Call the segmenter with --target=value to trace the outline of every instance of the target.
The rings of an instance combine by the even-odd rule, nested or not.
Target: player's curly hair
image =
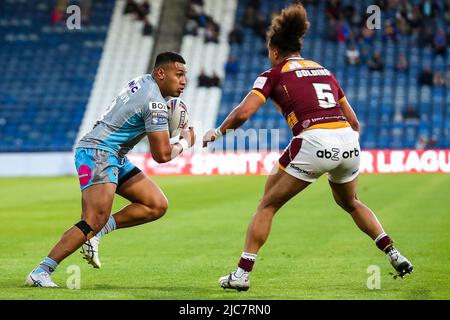
[[[281,13],[273,18],[271,25],[267,33],[267,40],[269,47],[276,48],[281,51],[282,54],[287,54],[301,51],[303,44],[303,37],[308,30],[310,25],[306,10],[301,3],[295,3],[284,9],[283,9]]]

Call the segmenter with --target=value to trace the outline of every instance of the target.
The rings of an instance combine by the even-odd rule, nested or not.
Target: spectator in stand
[[[256,19],[256,23],[254,27],[253,26],[253,30],[265,43],[266,39],[266,31],[268,27],[268,22],[263,14],[258,14]]]
[[[202,69],[198,78],[198,86],[201,87],[209,87],[211,86],[210,79],[205,73],[204,69]]]
[[[447,87],[450,87],[450,68],[449,68],[446,73],[445,80]]]
[[[398,40],[396,28],[391,20],[386,20],[384,27],[383,39],[386,41],[396,41]]]
[[[63,14],[62,13],[58,8],[56,5],[52,10],[51,15],[51,21],[53,25],[57,24],[61,22],[63,18]]]
[[[402,16],[401,16],[397,18],[396,25],[398,30],[401,35],[408,35],[411,31],[411,29],[410,25],[406,19]]]
[[[58,0],[55,6],[52,10],[51,15],[51,21],[53,25],[57,24],[62,23],[65,18],[66,14],[66,10],[69,5],[69,1],[67,0]]]
[[[149,18],[145,18],[144,20],[143,33],[144,36],[151,36],[153,32],[153,28],[148,19]]]
[[[256,10],[254,7],[248,6],[247,6],[245,10],[244,14],[241,20],[241,25],[245,27],[251,28],[253,29],[257,24],[258,15]]]
[[[362,64],[366,64],[368,63],[370,58],[369,55],[369,48],[365,46],[361,48],[361,54],[359,59]]]
[[[227,74],[235,75],[238,73],[239,69],[239,64],[237,60],[234,56],[230,56],[226,64],[225,65],[225,70]]]
[[[141,9],[145,14],[146,15],[150,14],[151,10],[151,5],[149,0],[144,0],[144,1],[141,5]]]
[[[363,42],[367,44],[371,44],[372,43],[375,36],[375,31],[371,29],[369,29],[365,23],[362,29],[361,34]]]
[[[186,11],[186,17],[193,20],[197,21],[202,28],[204,25],[203,17],[204,15],[202,6],[203,4],[193,0],[189,0],[187,4]]]
[[[436,86],[445,86],[445,79],[441,72],[436,72],[433,78],[433,85]]]
[[[221,82],[220,78],[216,72],[213,72],[213,74],[211,78],[211,81],[210,82],[212,87],[219,87],[221,86]]]
[[[146,0],[142,3],[137,5],[136,15],[137,19],[143,21],[145,18],[150,12],[150,3],[147,1],[149,0]]]
[[[186,35],[191,35],[195,36],[198,35],[198,28],[199,26],[197,20],[192,19],[188,19],[185,26],[184,33]]]
[[[355,65],[360,63],[360,52],[358,48],[357,48],[353,45],[351,48],[346,51],[347,63],[351,65]]]
[[[248,0],[246,4],[247,7],[252,7],[257,11],[259,11],[260,7],[260,0]]]
[[[431,70],[429,65],[425,65],[422,71],[419,76],[418,82],[419,86],[433,86],[433,74]]]
[[[409,2],[408,4],[408,0],[402,0],[398,7],[395,15],[397,28],[398,28],[399,32],[404,35],[410,34],[411,30],[411,26],[409,22],[412,17],[413,11],[413,7]]]
[[[446,1],[445,5],[444,6],[444,13],[445,11],[444,15],[445,21],[447,24],[448,26],[450,23],[450,1]],[[449,38],[450,40],[450,37]]]
[[[151,6],[148,0],[146,0],[142,3],[138,3],[134,0],[127,0],[124,10],[124,14],[128,14],[129,13],[134,14],[137,19],[143,21],[145,20],[146,16],[150,13],[151,9]]]
[[[431,137],[433,138],[428,139],[425,146],[425,149],[434,149],[438,146],[437,145],[438,142],[436,137]]]
[[[215,71],[212,76],[207,76],[203,68],[198,78],[198,86],[201,87],[220,87],[221,84],[220,83],[221,81],[219,77]]]
[[[429,139],[427,137],[421,136],[420,136],[416,144],[415,149],[420,150],[428,149],[432,149],[436,148],[437,144],[437,138],[434,136]]]
[[[446,57],[447,47],[447,39],[445,31],[441,28],[439,28],[436,33],[433,40],[433,44],[434,50],[436,55],[441,55],[445,58]]]
[[[327,27],[325,31],[326,33],[326,39],[330,41],[336,41],[336,40],[337,20],[332,19],[328,19],[327,22]]]
[[[351,29],[348,23],[345,19],[341,18],[337,21],[336,28],[336,40],[341,43],[343,43],[347,41],[350,38],[351,34]]]
[[[228,40],[230,45],[233,44],[242,44],[243,40],[243,35],[242,30],[241,30],[239,25],[235,25],[234,29],[229,33]]]
[[[418,46],[423,47],[429,46],[433,46],[433,42],[434,38],[433,29],[430,25],[425,25],[425,26],[419,29],[418,37],[417,42]]]
[[[315,6],[319,4],[320,3],[316,0],[304,0],[303,3],[309,6]]]
[[[357,11],[354,6],[350,4],[351,5],[346,5],[343,10],[343,13],[344,17],[348,22],[352,28],[354,27],[358,27],[361,23],[361,16]]]
[[[206,21],[205,32],[205,43],[211,42],[215,43],[219,43],[219,39],[218,26],[211,20]]]
[[[328,19],[337,20],[340,18],[340,15],[342,11],[342,8],[340,0],[329,0],[326,7],[326,14]]]
[[[369,70],[373,71],[377,71],[382,72],[384,69],[384,63],[382,58],[380,52],[376,51],[373,55],[371,59],[369,60],[367,64],[368,64]]]
[[[409,66],[408,63],[407,59],[404,53],[400,53],[396,67],[396,70],[402,72],[407,70]]]
[[[415,146],[415,149],[420,150],[424,150],[426,148],[428,141],[429,140],[425,137],[424,136],[420,136]]]
[[[412,123],[418,123],[420,119],[420,115],[415,109],[413,105],[409,105],[405,111],[403,113],[403,119],[405,122]]]
[[[421,14],[420,7],[418,6],[414,6],[411,13],[408,17],[408,22],[411,28],[412,33],[418,33],[421,28],[422,28],[423,24],[422,16]]]
[[[421,4],[420,5],[422,16],[426,19],[430,19],[430,20],[438,14],[439,10],[439,6],[432,0],[422,0]]]
[[[89,22],[91,14],[92,4],[92,0],[80,0],[81,19],[81,23],[84,24],[90,23]]]
[[[127,0],[124,10],[124,14],[132,13],[136,13],[138,9],[138,4],[133,0]]]
[[[386,11],[388,8],[388,1],[386,0],[376,0],[374,4],[378,6],[379,8],[380,6],[381,11]]]

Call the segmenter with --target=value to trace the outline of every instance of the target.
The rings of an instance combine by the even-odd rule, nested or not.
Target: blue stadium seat
[[[54,7],[54,0],[43,0],[41,1],[27,1],[26,5],[13,1],[1,1],[0,20],[0,67],[0,119],[4,119],[5,124],[0,120],[1,137],[0,142],[0,152],[71,151],[90,93],[102,51],[101,47],[87,46],[88,41],[97,41],[104,44],[115,1],[103,0],[93,1],[89,29],[78,31],[70,31],[50,23],[49,10],[40,10],[39,6]],[[69,110],[77,110],[76,114]]]

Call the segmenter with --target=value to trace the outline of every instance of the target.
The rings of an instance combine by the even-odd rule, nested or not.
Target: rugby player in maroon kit
[[[270,232],[273,217],[282,206],[323,174],[328,172],[328,180],[336,203],[349,213],[359,228],[373,239],[378,248],[384,252],[400,277],[412,272],[413,266],[394,246],[392,240],[385,232],[373,212],[357,198],[357,179],[360,164],[359,125],[357,118],[334,75],[328,70],[316,62],[302,58],[300,54],[303,42],[303,37],[310,26],[305,8],[300,4],[292,4],[274,18],[267,34],[267,39],[271,69],[261,74],[256,80],[251,91],[237,107],[233,110],[218,128],[207,131],[203,138],[203,146],[225,134],[228,130],[240,127],[270,98],[283,115],[292,131],[294,136],[266,183],[264,194],[248,228],[244,251],[241,256],[237,270],[219,279],[220,286],[227,289],[248,290],[250,285],[249,274],[253,267],[259,250],[265,242]]]

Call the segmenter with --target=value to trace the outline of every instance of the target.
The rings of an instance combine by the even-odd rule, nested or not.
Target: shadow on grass
[[[132,291],[137,289],[136,296],[140,298],[146,298],[142,296],[147,296],[150,298],[161,299],[165,299],[169,298],[174,299],[185,299],[189,300],[204,299],[214,299],[237,300],[247,299],[252,300],[258,299],[275,300],[283,299],[285,298],[275,295],[262,294],[257,292],[239,292],[232,290],[226,290],[219,288],[211,288],[200,286],[134,286],[104,285],[94,285],[90,290],[118,291],[125,290],[130,290],[129,294],[133,295]],[[146,294],[142,294],[142,290],[146,290]]]

